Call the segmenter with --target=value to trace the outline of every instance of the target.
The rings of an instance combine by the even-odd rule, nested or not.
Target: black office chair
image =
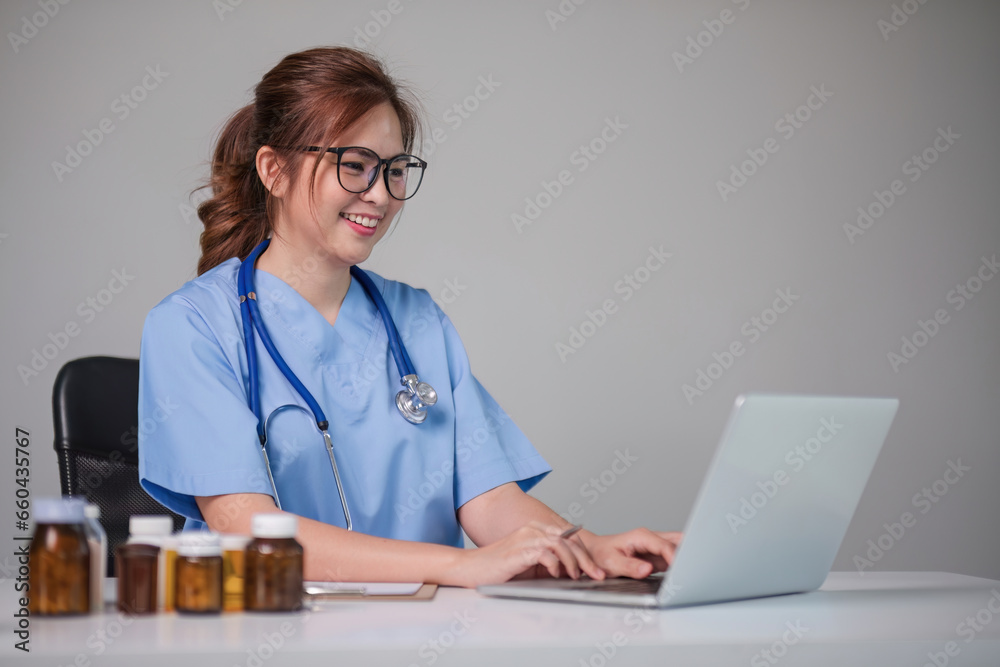
[[[54,446],[58,456],[62,495],[83,497],[100,507],[102,525],[107,533],[109,552],[106,572],[114,577],[114,550],[128,538],[129,517],[133,515],[163,514],[173,517],[175,530],[180,530],[185,519],[159,504],[141,488],[138,475],[138,406],[139,360],[111,357],[87,357],[67,362],[58,373],[53,390]]]

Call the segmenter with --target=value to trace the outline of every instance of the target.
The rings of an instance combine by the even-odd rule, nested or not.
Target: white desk
[[[168,614],[137,618],[124,627],[116,613],[64,619],[31,619],[30,656],[13,649],[13,592],[5,589],[0,665],[28,664],[98,666],[166,665],[181,667],[242,665],[248,667],[359,665],[423,666],[434,665],[555,665],[578,666],[680,665],[883,666],[932,664],[927,653],[936,654],[939,664],[959,667],[1000,665],[1000,614],[989,610],[989,603],[1000,612],[1000,582],[946,573],[867,573],[863,578],[854,573],[832,573],[820,592],[674,610],[637,612],[626,608],[485,598],[470,590],[445,588],[430,602],[343,601],[325,604],[321,611],[282,615],[226,614],[210,618]],[[761,651],[774,648],[770,661]]]

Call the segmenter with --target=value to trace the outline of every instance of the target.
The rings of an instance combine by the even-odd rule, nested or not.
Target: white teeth
[[[364,216],[353,214],[343,214],[347,219],[368,228],[373,228],[377,225],[378,219],[371,219]]]

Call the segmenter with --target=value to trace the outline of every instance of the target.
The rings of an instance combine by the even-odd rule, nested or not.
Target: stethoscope
[[[270,419],[283,410],[296,408],[305,411],[301,406],[292,404],[280,406],[270,413],[266,420],[262,420],[259,393],[259,382],[254,334],[256,330],[265,348],[281,372],[308,405],[323,437],[333,471],[345,518],[347,530],[352,530],[352,523],[328,430],[329,423],[323,411],[311,394],[285,363],[269,336],[258,308],[253,279],[254,266],[258,257],[269,245],[271,239],[264,239],[241,264],[238,275],[238,290],[249,377],[249,405],[257,420],[257,430],[268,478],[279,510],[281,506],[266,450],[267,428]],[[423,423],[427,415],[426,409],[437,402],[437,394],[430,385],[419,380],[382,296],[369,276],[356,266],[351,266],[350,275],[359,282],[378,310],[387,333],[389,345],[404,387],[395,397],[396,406],[404,419],[413,424]]]

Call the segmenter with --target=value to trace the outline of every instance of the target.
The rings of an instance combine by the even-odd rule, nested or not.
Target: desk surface
[[[13,591],[5,591],[0,664],[95,665],[138,665],[275,667],[281,665],[392,665],[401,667],[439,665],[558,665],[594,667],[640,665],[882,665],[940,665],[1000,665],[1000,582],[946,573],[832,573],[818,592],[672,610],[647,610],[574,604],[491,599],[466,589],[442,588],[431,602],[338,601],[324,604],[321,609],[294,614],[227,614],[207,618],[172,614],[129,619],[114,612],[67,619],[31,618],[30,656],[14,649]]]

